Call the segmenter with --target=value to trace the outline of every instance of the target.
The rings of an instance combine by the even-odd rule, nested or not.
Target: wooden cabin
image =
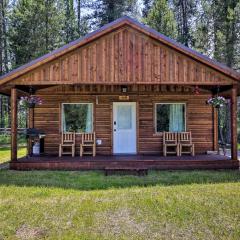
[[[12,133],[11,164],[11,169],[103,169],[110,166],[145,166],[158,169],[220,168],[235,168],[239,167],[237,155],[237,96],[239,92],[240,74],[233,70],[193,50],[186,47],[142,24],[128,17],[123,17],[85,36],[10,72],[0,78],[0,92],[11,96],[11,129]],[[29,128],[41,129],[45,134],[43,156],[34,156],[21,159],[17,159],[17,98],[31,94],[41,97],[43,104],[29,110]],[[231,158],[218,155],[206,155],[207,151],[217,151],[218,143],[217,110],[210,105],[205,104],[207,100],[218,94],[230,99],[231,103]],[[195,146],[195,156],[169,156],[163,157],[163,131],[184,132],[191,132],[193,142]],[[61,134],[66,131],[72,131],[76,132],[75,157],[67,156],[58,157]],[[83,132],[96,132],[96,157],[86,156],[80,157],[79,152],[81,137]]]

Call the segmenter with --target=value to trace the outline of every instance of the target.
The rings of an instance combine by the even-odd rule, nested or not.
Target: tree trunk
[[[182,20],[182,30],[183,44],[188,47],[189,45],[189,29],[188,25],[187,10],[187,5],[186,0],[180,0],[181,12],[183,13],[181,14]]]
[[[8,54],[7,37],[6,20],[6,11],[5,13],[7,5],[6,0],[2,0],[2,30],[3,40],[4,52],[3,50],[4,56],[4,68],[5,72],[8,72],[9,71],[8,64]]]
[[[0,128],[3,128],[4,126],[4,118],[3,103],[3,97],[4,96],[0,95]]]
[[[46,53],[48,52],[49,48],[49,16],[48,12],[49,4],[49,0],[45,0],[45,49]]]
[[[0,8],[0,75],[4,74],[3,73],[3,14],[2,16],[3,8],[3,1],[1,1]]]
[[[235,55],[234,51],[234,47],[236,44],[236,39],[237,41],[236,34],[236,19],[234,14],[230,18],[229,14],[230,8],[233,12],[236,7],[237,3],[237,1],[231,1],[231,3],[227,4],[226,5],[226,36],[225,34],[226,40],[226,62],[227,66],[232,67],[233,67],[234,63],[234,55]]]
[[[77,10],[78,22],[78,33],[80,37],[81,35],[81,0],[78,0]]]

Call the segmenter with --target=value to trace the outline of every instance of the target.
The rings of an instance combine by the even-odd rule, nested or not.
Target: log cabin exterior
[[[29,169],[33,168],[42,169],[97,169],[109,166],[110,160],[117,161],[115,154],[135,154],[135,156],[125,157],[124,161],[136,165],[136,160],[142,160],[141,164],[148,160],[155,161],[162,161],[161,169],[178,168],[182,169],[191,168],[236,168],[240,166],[237,157],[237,96],[239,92],[240,74],[231,69],[204,56],[168,38],[148,27],[128,17],[123,17],[88,35],[31,62],[5,75],[0,78],[0,92],[11,96],[11,130],[12,134],[11,169]],[[96,132],[97,146],[97,157],[80,159],[80,157],[60,159],[57,155],[63,127],[64,104],[85,104],[91,112],[91,131]],[[157,116],[157,112],[161,110],[161,106],[166,105],[180,105],[183,110],[183,131],[191,131],[197,156],[193,158],[186,157],[162,158],[162,142],[161,121]],[[34,127],[42,130],[46,133],[45,142],[45,158],[29,159],[17,159],[17,97],[29,94],[30,90],[43,99],[43,104],[29,111],[29,127]],[[212,160],[206,155],[206,151],[216,151],[218,146],[217,111],[211,106],[206,104],[206,100],[218,93],[231,100],[231,148],[232,158],[215,163],[218,157],[214,156]],[[124,113],[131,116],[131,120],[122,119],[122,125],[131,124],[133,131],[123,138],[117,132],[116,121],[119,122]],[[76,156],[79,156],[79,147],[81,136],[77,132],[76,137]],[[178,164],[173,166],[164,163],[167,159],[171,159]],[[194,160],[198,160],[197,166]],[[196,88],[200,90],[196,93]],[[154,164],[150,167],[158,166]]]

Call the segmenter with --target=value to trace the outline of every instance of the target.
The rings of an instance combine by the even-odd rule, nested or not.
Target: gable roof
[[[99,29],[86,35],[85,36],[67,44],[62,47],[40,57],[30,62],[19,67],[0,77],[0,86],[34,69],[59,57],[96,39],[125,25],[127,25],[166,45],[167,46],[172,48],[183,54],[208,66],[236,80],[240,80],[240,73],[237,72],[223,64],[211,59],[208,57],[196,51],[185,46],[147,26],[129,17],[125,16],[105,25]]]

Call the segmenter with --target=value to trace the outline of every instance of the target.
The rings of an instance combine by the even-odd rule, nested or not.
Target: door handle
[[[116,132],[116,129],[114,129],[114,132]]]
[[[116,121],[114,121],[114,125],[116,125]]]

